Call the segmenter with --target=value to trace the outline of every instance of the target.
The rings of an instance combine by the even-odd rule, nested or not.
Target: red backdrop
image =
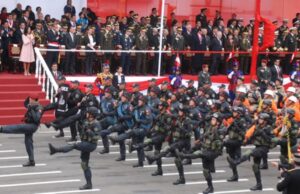
[[[188,19],[194,21],[196,15],[200,12],[199,10],[204,7],[209,8],[208,15],[209,19],[214,17],[215,10],[221,10],[223,18],[226,20],[230,17],[232,13],[237,13],[238,17],[246,19],[247,23],[249,19],[254,17],[254,1],[250,0],[181,0],[166,0],[167,5],[175,6],[176,7],[175,11],[179,19]],[[130,10],[134,10],[142,16],[149,15],[152,7],[159,7],[160,3],[159,4],[160,0],[88,0],[88,6],[98,14],[96,15],[103,17],[114,14],[123,16],[127,14]],[[261,7],[261,15],[271,20],[278,19],[280,22],[283,18],[287,18],[291,20],[295,17],[295,13],[300,11],[299,5],[299,0],[263,0]]]

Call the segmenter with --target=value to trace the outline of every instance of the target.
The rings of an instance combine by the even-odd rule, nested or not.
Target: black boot
[[[50,155],[52,155],[56,153],[57,151],[55,147],[50,143],[48,145],[49,147]]]
[[[180,176],[180,178],[174,182],[173,181],[173,185],[185,184],[185,178],[182,176]]]
[[[206,179],[208,187],[203,191],[203,194],[213,193],[214,191],[213,184],[212,186],[212,181],[211,177]]]
[[[136,168],[143,167],[143,164],[139,163],[135,164],[131,167]]]
[[[134,147],[136,146],[134,146],[132,141],[128,141],[127,146],[128,144],[128,152],[131,153],[136,149]]]
[[[4,132],[3,131],[3,127],[1,125],[0,127],[0,133]]]
[[[23,167],[34,167],[35,165],[35,161],[28,161],[27,163],[23,164]]]
[[[260,171],[257,172],[253,174],[255,174],[256,182],[257,182],[255,186],[251,187],[250,190],[253,191],[262,190],[261,176]]]
[[[163,174],[163,172],[161,166],[160,167],[159,166],[155,172],[150,175],[154,176],[162,176]]]
[[[114,160],[118,162],[121,161],[125,161],[125,157],[121,157],[121,156],[118,158]]]
[[[237,173],[234,172],[232,176],[228,179],[226,180],[229,182],[237,182],[239,178]]]
[[[109,153],[109,149],[107,148],[105,148],[98,153],[103,154]]]
[[[78,189],[83,190],[88,190],[92,189],[92,184],[86,184],[82,186]]]
[[[43,124],[48,128],[52,127],[51,126],[51,123],[49,122]]]
[[[56,138],[64,137],[64,132],[62,131],[60,131],[59,134],[55,135],[55,139]]]
[[[192,160],[190,159],[187,159],[183,160],[182,164],[185,165],[191,165],[192,164]]]
[[[266,157],[264,157],[262,161],[263,162],[262,165],[261,164],[259,168],[263,170],[267,170],[268,168],[268,160],[267,162],[268,158]]]

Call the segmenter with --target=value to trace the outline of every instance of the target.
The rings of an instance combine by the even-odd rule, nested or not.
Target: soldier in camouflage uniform
[[[247,125],[246,121],[244,117],[244,109],[241,107],[234,106],[232,111],[233,113],[233,119],[234,119],[233,123],[229,126],[227,130],[227,134],[224,141],[224,145],[228,154],[228,158],[237,159],[241,157],[241,147],[243,143],[245,133]],[[226,180],[229,182],[238,181],[238,174],[236,166],[230,166],[231,169],[232,167],[233,176]]]
[[[219,132],[222,124],[223,118],[220,113],[214,113],[211,118],[210,123],[205,130],[203,137],[200,141],[200,145],[201,149],[196,151],[191,154],[185,154],[177,152],[177,156],[178,155],[180,159],[185,158],[195,159],[198,158],[202,158],[203,166],[203,174],[207,182],[208,188],[202,192],[205,194],[212,193],[213,193],[214,189],[212,183],[211,170],[210,172],[211,166],[211,165],[218,156],[221,155],[223,146],[222,145],[222,140],[220,135]]]
[[[86,183],[84,186],[80,187],[80,190],[92,189],[92,174],[89,165],[90,153],[94,151],[97,148],[98,136],[96,132],[97,131],[99,130],[100,126],[96,119],[96,118],[98,114],[98,109],[95,107],[91,107],[87,109],[86,119],[84,123],[81,138],[81,142],[61,147],[55,147],[51,144],[49,143],[50,156],[58,152],[62,153],[66,153],[71,151],[74,149],[81,151],[81,166],[84,172],[85,180],[86,178]]]
[[[267,155],[272,138],[272,128],[269,124],[268,126],[268,121],[271,117],[266,113],[260,113],[258,117],[258,122],[256,123],[254,132],[250,135],[249,139],[245,139],[245,141],[249,141],[253,143],[256,147],[252,150],[250,150],[243,154],[241,158],[237,159],[235,159],[229,158],[228,161],[232,167],[235,167],[245,161],[250,160],[250,157],[253,157],[253,167],[252,165],[253,170],[256,180],[256,185],[250,188],[250,190],[254,191],[258,190],[262,190],[263,186],[262,187],[261,175],[259,166],[262,158],[267,156],[265,155]]]
[[[143,148],[149,145],[154,145],[155,151],[154,150],[154,155],[158,155],[161,151],[162,145],[170,131],[172,127],[173,119],[170,114],[167,113],[168,103],[166,102],[160,102],[159,107],[160,112],[157,116],[155,120],[155,125],[152,127],[151,132],[151,137],[146,139],[143,143],[132,145],[132,149],[129,149],[129,152],[133,152],[131,151],[136,149]],[[161,159],[157,159],[157,169],[153,174],[152,172],[152,176],[162,176],[163,174],[162,167],[162,163]]]
[[[171,130],[172,128],[171,134],[172,132],[172,144],[169,145],[164,148],[163,149],[159,154],[155,155],[146,155],[146,159],[147,159],[149,164],[151,164],[155,161],[159,160],[163,157],[164,157],[170,152],[172,152],[175,156],[175,162],[177,169],[179,173],[179,179],[172,184],[176,185],[181,184],[185,184],[185,179],[183,171],[184,171],[181,159],[176,155],[176,150],[180,150],[181,151],[189,145],[191,140],[191,134],[192,130],[191,121],[189,117],[186,117],[187,111],[187,110],[184,106],[180,106],[177,119],[174,124],[173,123]]]

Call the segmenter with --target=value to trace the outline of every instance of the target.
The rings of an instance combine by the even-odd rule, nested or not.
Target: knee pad
[[[254,173],[255,173],[259,172],[259,164],[254,163],[252,167]]]
[[[81,161],[81,166],[84,171],[88,169],[89,168],[88,163],[83,161],[82,163]]]
[[[207,169],[203,169],[203,174],[206,180],[209,180],[211,178],[210,173],[211,172]]]
[[[146,140],[145,138],[144,144],[148,144],[152,143],[152,139],[148,138]]]

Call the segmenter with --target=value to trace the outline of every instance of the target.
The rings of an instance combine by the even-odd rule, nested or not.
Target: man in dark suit
[[[281,70],[280,63],[280,59],[276,59],[274,62],[274,65],[270,68],[271,72],[271,81],[275,83],[276,80],[278,79],[282,79],[283,77],[282,68]]]
[[[66,49],[72,50],[76,49],[77,43],[77,39],[75,34],[76,28],[74,27],[70,27],[69,32],[66,34],[65,39],[65,43]],[[65,67],[64,72],[67,74],[74,74],[75,72],[75,67],[76,53],[74,52],[66,52],[66,63],[64,67]]]
[[[297,48],[297,28],[295,27],[289,28],[290,32],[287,36],[284,42],[284,46],[286,50],[287,49],[288,52],[295,52]],[[292,56],[293,55],[289,54],[287,56],[286,54],[285,63],[283,63],[287,65],[284,65],[283,70],[285,74],[290,74],[290,73],[292,69],[292,65],[290,65],[290,61]]]
[[[58,71],[58,64],[57,63],[53,63],[51,67],[51,72],[53,75],[55,80],[59,79],[57,78],[63,76],[62,72],[60,71]]]
[[[83,44],[86,48],[86,50],[95,50],[96,41],[93,32],[93,28],[91,27],[89,27],[87,31],[87,35],[83,38]],[[92,75],[93,71],[93,66],[94,62],[95,54],[94,52],[86,52],[85,69],[87,75]]]
[[[131,35],[132,31],[129,29],[127,29],[125,34],[124,35],[121,39],[121,44],[122,50],[126,50],[128,51],[132,49],[133,49],[133,40],[130,35]],[[131,61],[130,57],[130,53],[129,52],[127,53],[121,53],[121,64],[124,71],[125,75],[128,75],[130,73]]]
[[[207,47],[206,39],[203,35],[201,29],[199,29],[197,33],[193,35],[193,43],[192,50],[195,51],[205,51]],[[192,69],[192,73],[197,73],[200,69],[202,67],[204,55],[203,53],[198,53],[200,54],[195,54],[193,58],[194,58],[193,60]]]
[[[21,22],[23,23],[20,23],[19,27],[13,34],[13,43],[15,44],[17,44],[21,45],[23,41],[22,40],[22,36],[24,32],[26,26],[25,23]]]
[[[60,38],[59,33],[59,29],[57,25],[58,24],[49,24],[51,25],[51,29],[48,31],[47,32],[47,41],[48,49],[59,49],[59,40]],[[58,56],[59,52],[57,51],[47,51],[46,61],[48,66],[52,65],[53,63],[57,63],[58,61]]]
[[[9,44],[10,44],[12,39],[12,35],[13,31],[12,32],[9,28],[8,22],[6,21],[4,21],[3,24],[3,29],[1,35],[2,44],[1,45],[2,52],[1,59],[3,71],[5,68],[5,70],[12,66],[9,65]]]
[[[211,51],[218,51],[218,52],[222,51],[223,47],[222,38],[222,33],[223,32],[219,31],[216,33],[216,37],[213,38],[211,44]],[[211,70],[211,74],[214,75],[218,74],[218,70],[221,63],[221,54],[219,53],[215,53],[217,54],[212,54],[212,62],[210,70]]]
[[[207,8],[203,8],[202,10],[201,8],[201,12],[200,14],[196,16],[196,22],[200,21],[201,22],[201,26],[204,28],[206,28],[208,24],[207,19],[206,12],[207,14]]]
[[[299,193],[300,189],[300,183],[299,185],[300,177],[300,155],[299,153],[295,153],[294,156],[295,169],[285,171],[282,173],[282,177],[283,177],[282,181],[277,184],[277,189],[278,191],[282,191],[285,194],[294,194]]]

